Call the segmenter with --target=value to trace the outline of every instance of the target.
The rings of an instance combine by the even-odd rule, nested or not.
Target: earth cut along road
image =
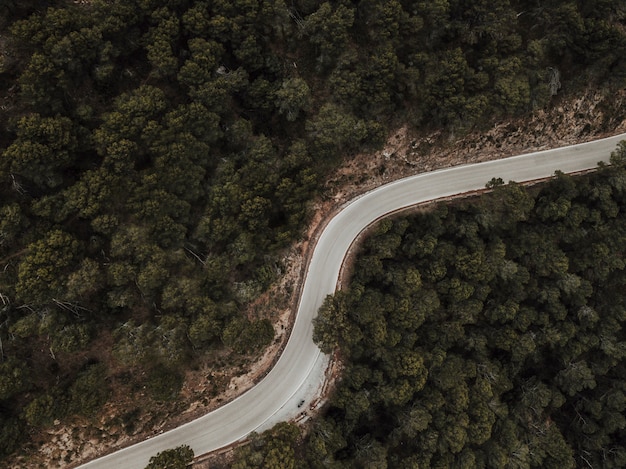
[[[275,365],[262,381],[241,396],[210,413],[184,425],[80,466],[85,469],[108,469],[113,468],[142,469],[148,464],[150,457],[161,451],[187,444],[199,455],[213,451],[243,439],[251,432],[265,430],[278,421],[296,417],[316,396],[321,370],[327,361],[312,340],[312,321],[326,296],[334,292],[342,263],[353,241],[368,225],[389,213],[420,203],[481,189],[493,178],[522,182],[551,177],[557,169],[567,174],[595,168],[600,160],[608,163],[610,155],[620,140],[626,139],[626,133],[586,143],[475,164],[458,166],[412,176],[381,186],[350,201],[330,221],[319,236],[312,255],[302,289],[294,326],[284,351]]]

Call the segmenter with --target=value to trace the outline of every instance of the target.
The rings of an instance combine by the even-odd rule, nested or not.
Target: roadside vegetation
[[[307,0],[86,0],[0,1],[0,457],[10,458],[37,448],[54,422],[101,426],[103,407],[128,434],[138,431],[136,423],[159,407],[175,411],[185,372],[215,354],[223,364],[260,353],[274,338],[270,311],[246,316],[246,306],[276,280],[282,271],[281,253],[303,234],[310,202],[319,194],[321,184],[346,155],[380,147],[393,125],[408,122],[413,129],[440,128],[456,134],[489,125],[495,119],[550,107],[556,95],[594,86],[608,93],[623,86],[626,74],[623,2],[596,0],[509,1]],[[110,397],[122,395],[142,404],[116,414]]]
[[[160,452],[156,455],[150,458],[149,464],[144,469],[186,469],[191,463],[194,457],[194,452],[189,446],[185,445]]]
[[[437,205],[420,214],[381,221],[360,248],[349,287],[327,299],[316,320],[314,337],[323,351],[339,353],[345,369],[323,415],[315,420],[303,444],[298,433],[288,442],[268,431],[265,445],[257,445],[255,459],[249,455],[250,448],[241,449],[236,467],[275,467],[251,462],[268,460],[271,449],[280,442],[292,459],[286,467],[311,468],[363,467],[368,468],[520,467],[563,468],[586,467],[622,468],[626,465],[626,259],[624,248],[626,240],[626,144],[622,143],[612,160],[613,165],[586,176],[572,177],[558,173],[550,182],[530,189],[512,182],[492,181],[492,192],[478,198]]]

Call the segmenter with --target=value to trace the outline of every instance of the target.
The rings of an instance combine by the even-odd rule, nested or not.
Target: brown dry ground
[[[374,153],[358,154],[348,159],[324,185],[322,196],[312,203],[310,223],[302,239],[285,252],[281,263],[283,273],[274,286],[249,305],[249,317],[269,317],[273,322],[276,333],[275,340],[260,357],[241,357],[234,366],[224,351],[208,355],[195,370],[187,371],[182,392],[174,405],[159,405],[139,417],[135,424],[136,430],[129,436],[117,417],[137,407],[137,402],[115,391],[111,400],[97,420],[81,420],[69,425],[57,424],[36,436],[37,445],[24,457],[18,458],[11,467],[30,468],[73,467],[102,453],[105,447],[111,451],[174,427],[206,413],[245,392],[267,373],[285,345],[292,322],[300,286],[308,257],[317,235],[333,213],[355,196],[380,185],[405,176],[450,166],[502,158],[518,154],[587,141],[626,131],[626,109],[622,105],[626,99],[626,91],[611,95],[590,91],[574,99],[561,100],[548,111],[539,110],[529,116],[497,122],[492,128],[456,136],[440,131],[417,131],[405,125],[392,132],[384,148]],[[194,466],[199,468],[222,466],[232,455],[230,451],[222,451],[216,455],[200,458]],[[336,364],[330,379],[336,377],[341,364]]]

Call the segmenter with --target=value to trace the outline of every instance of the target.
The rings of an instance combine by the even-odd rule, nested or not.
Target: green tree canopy
[[[160,452],[156,455],[150,458],[149,464],[144,469],[186,469],[192,461],[194,457],[194,452],[188,445],[183,445],[178,447]]]

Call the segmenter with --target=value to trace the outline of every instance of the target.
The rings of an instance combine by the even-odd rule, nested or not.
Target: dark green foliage
[[[269,345],[274,337],[274,330],[270,321],[266,319],[250,321],[244,318],[236,318],[226,325],[223,332],[222,339],[225,345],[232,348],[239,353],[250,353],[260,349]]]
[[[63,416],[62,406],[59,401],[59,397],[51,394],[40,394],[27,405],[23,411],[23,418],[28,424],[34,427],[39,427],[51,425],[55,418]]]
[[[106,368],[100,364],[94,364],[89,366],[79,374],[77,378],[71,386],[69,390],[71,411],[83,415],[90,416],[94,416],[107,399],[109,394],[109,387],[107,383]]]
[[[194,452],[189,446],[184,445],[173,449],[163,451],[150,458],[149,464],[144,469],[186,469],[192,461],[194,457]]]
[[[21,117],[17,124],[16,139],[3,153],[0,168],[5,171],[22,176],[38,186],[46,188],[56,187],[63,183],[63,177],[60,171],[73,166],[76,151],[78,144],[72,121],[66,117],[43,117],[37,114]]]
[[[12,358],[0,362],[0,401],[5,400],[22,391],[28,387],[28,369],[23,362],[18,361],[17,359]]]
[[[158,365],[150,371],[146,384],[146,387],[152,398],[157,401],[171,401],[176,399],[182,387],[183,381],[183,376],[179,371],[162,365]]]
[[[626,176],[622,144],[613,156],[614,165],[589,176],[574,178],[558,173],[550,183],[532,192],[514,183],[493,185],[495,191],[470,204],[465,202],[412,218],[381,222],[373,236],[365,241],[349,291],[328,298],[316,319],[315,338],[326,351],[338,346],[346,360],[345,374],[319,427],[336,426],[345,439],[334,442],[331,431],[313,432],[305,446],[312,467],[333,465],[365,467],[365,461],[376,460],[375,467],[398,467],[412,459],[422,467],[447,467],[461,465],[499,467],[513,464],[528,467],[622,467],[626,457],[626,400],[624,396],[626,345],[624,330],[626,314],[624,241],[626,192],[619,182]]]
[[[249,444],[236,450],[235,455],[235,460],[231,466],[232,469],[246,469],[250,468],[277,469],[295,469],[299,464],[294,449],[295,445],[300,439],[300,430],[294,424],[286,423],[279,423],[271,429],[259,435],[254,434],[251,438]]]
[[[73,379],[87,386],[81,365],[94,340],[113,335],[115,343],[105,349],[101,367],[113,360],[137,377],[139,367],[185,367],[208,350],[226,346],[237,353],[251,353],[270,343],[274,334],[268,319],[243,320],[245,306],[274,281],[281,250],[302,234],[311,200],[345,155],[382,145],[390,127],[399,121],[461,130],[490,123],[492,119],[550,105],[551,94],[592,84],[620,86],[626,78],[624,12],[618,2],[561,0],[548,2],[363,0],[359,1],[160,1],[94,0],[87,2],[13,0],[0,3],[0,106],[0,363],[15,380],[0,386],[0,406],[12,409],[7,421],[47,425],[50,395],[66,410],[91,413],[99,406],[70,399]],[[470,286],[473,278],[489,279],[488,256],[475,255],[475,245],[467,245],[454,266],[446,265],[439,257],[455,253],[455,242],[435,243],[445,222],[430,219],[432,234],[406,245],[407,252],[437,258],[428,268],[405,275],[401,268],[383,276],[386,265],[376,254],[362,257],[361,264],[403,294],[420,284],[439,284],[420,304],[420,315],[407,315],[409,302],[399,304],[390,327],[374,317],[387,310],[385,295],[368,295],[358,326],[346,321],[336,333],[362,348],[398,341],[393,328],[416,327],[443,304],[443,292],[463,304],[457,308],[471,320],[488,293]],[[563,256],[551,243],[539,243],[531,257],[546,267],[542,275],[555,283],[536,301],[549,317],[561,318],[560,297],[578,305],[588,298],[589,283],[609,277],[620,261],[607,255],[612,244],[598,240],[579,267],[591,276],[557,277],[566,267]],[[581,207],[562,198],[532,201],[512,186],[502,192],[507,207],[482,214],[462,228],[466,233],[525,220],[536,202],[538,218],[579,223],[620,212],[607,189],[594,194],[595,206]],[[380,356],[388,371],[399,363],[403,382],[385,389],[386,400],[404,401],[423,379],[419,359]],[[490,318],[505,320],[517,310],[528,324],[538,315],[533,308],[519,308],[513,303],[489,310]],[[529,270],[512,261],[501,267],[504,282],[527,278]],[[375,441],[365,439],[358,461],[380,461],[382,452]],[[392,256],[403,235],[389,232],[380,251]],[[463,331],[462,322],[451,326],[441,341],[452,344]],[[623,178],[612,176],[613,191],[624,190]],[[514,352],[522,357],[530,347],[528,340]],[[5,432],[7,449],[19,432]],[[606,259],[606,265],[586,265],[599,256]],[[363,339],[363,327],[370,327],[377,333]],[[497,340],[508,347],[510,333]],[[337,340],[326,333],[329,348]]]
[[[19,448],[19,444],[23,437],[22,433],[24,430],[25,425],[23,421],[17,418],[10,417],[6,417],[2,414],[0,414],[0,455],[4,457],[9,455],[14,451]]]
[[[30,245],[26,248],[27,252],[19,266],[19,270],[15,287],[15,293],[20,302],[27,303],[44,304],[52,301],[62,293],[64,278],[68,269],[79,256],[80,243],[69,234],[60,230],[52,230],[47,233],[45,238]]]

